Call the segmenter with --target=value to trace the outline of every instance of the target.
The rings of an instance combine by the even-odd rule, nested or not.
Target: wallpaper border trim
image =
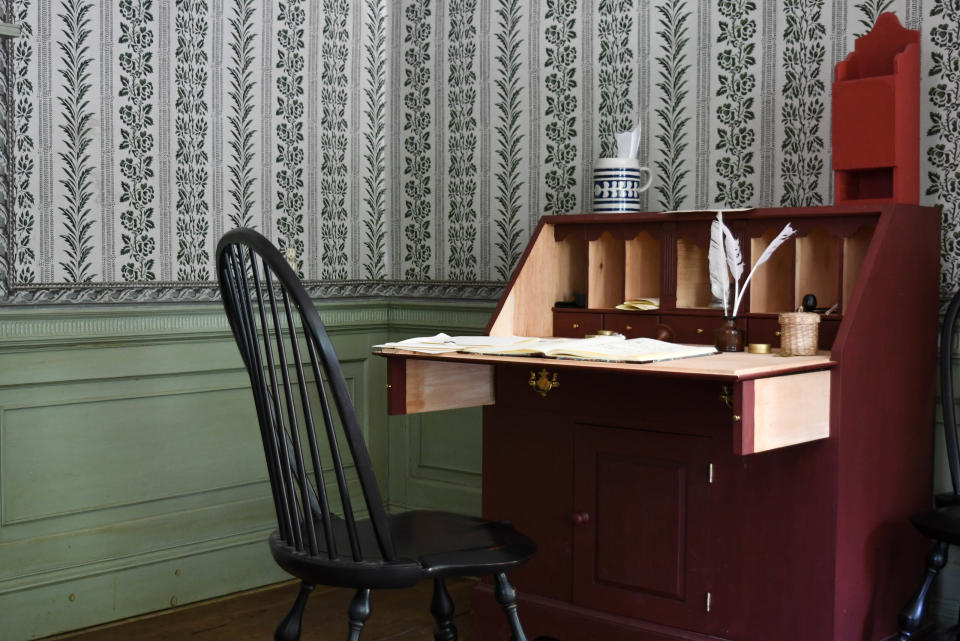
[[[217,287],[208,283],[175,282],[142,284],[106,283],[51,288],[45,285],[14,285],[10,280],[11,274],[5,259],[0,261],[0,305],[14,306],[43,304],[142,303],[206,302],[220,300]],[[447,281],[416,282],[411,281],[358,280],[354,281],[304,281],[305,288],[312,298],[360,298],[383,297],[469,300],[474,301],[497,301],[503,292],[504,283],[487,281],[470,283]],[[11,240],[8,233],[7,244]]]
[[[0,311],[0,351],[101,344],[180,342],[191,339],[225,338],[229,336],[229,327],[221,306],[213,302],[188,305],[166,305],[74,307],[66,309],[49,307],[9,308]],[[471,332],[485,325],[495,307],[492,302],[430,301],[391,301],[382,299],[359,301],[313,301],[328,330],[345,331],[421,331],[440,327],[449,332]]]

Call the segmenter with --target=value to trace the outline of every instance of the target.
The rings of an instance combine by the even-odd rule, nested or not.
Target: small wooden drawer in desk
[[[603,313],[595,312],[588,312],[580,310],[572,311],[558,309],[553,312],[553,335],[559,337],[581,338],[589,334],[595,334],[603,327]]]
[[[655,336],[658,319],[656,312],[650,313],[624,311],[622,312],[604,312],[604,329],[611,330],[622,334],[628,338],[646,337],[651,338]]]
[[[704,344],[712,345],[715,341],[714,332],[721,324],[721,318],[716,315],[675,315],[663,314],[660,321],[671,328],[674,334],[674,340],[679,343]]]

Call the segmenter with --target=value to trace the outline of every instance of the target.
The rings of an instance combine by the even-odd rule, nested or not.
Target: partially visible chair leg
[[[457,641],[458,636],[456,628],[453,622],[454,604],[448,592],[443,577],[436,577],[434,581],[434,590],[430,610],[436,622],[434,637],[436,641]]]
[[[307,600],[314,587],[313,585],[302,583],[299,593],[292,608],[276,629],[274,637],[276,641],[297,641],[300,639],[302,618]]]
[[[927,555],[927,569],[920,587],[915,595],[899,614],[899,632],[895,641],[908,641],[914,638],[920,628],[924,612],[925,603],[928,592],[937,573],[947,564],[949,544],[937,541]]]
[[[514,587],[509,581],[505,573],[500,573],[495,576],[495,597],[498,602],[503,608],[505,612],[511,629],[513,641],[527,641],[524,631],[521,625],[517,611],[517,606],[518,596]]]
[[[347,641],[358,641],[360,633],[371,614],[372,608],[370,595],[372,590],[368,589],[358,589],[355,595],[351,601],[348,608],[349,624],[349,630]]]

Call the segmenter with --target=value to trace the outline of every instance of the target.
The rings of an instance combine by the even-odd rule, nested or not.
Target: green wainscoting
[[[63,307],[0,310],[0,640],[13,641],[36,638],[287,579],[272,562],[265,541],[274,521],[248,380],[219,305],[174,305],[170,306]],[[471,513],[480,512],[480,410],[386,418],[385,360],[370,354],[371,344],[438,331],[480,333],[493,309],[492,303],[365,301],[318,302],[345,371],[390,509],[437,507]]]

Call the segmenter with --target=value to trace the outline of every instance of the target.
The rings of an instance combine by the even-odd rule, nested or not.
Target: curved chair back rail
[[[316,584],[354,587],[357,591],[348,609],[350,625],[349,641],[356,641],[371,611],[370,589],[406,587],[428,577],[435,581],[431,611],[436,621],[435,638],[439,641],[456,641],[453,606],[444,584],[444,576],[494,575],[494,595],[504,609],[514,641],[527,641],[517,614],[517,594],[505,575],[531,558],[537,545],[507,524],[438,511],[415,511],[387,515],[348,388],[328,334],[294,270],[272,244],[252,229],[237,229],[224,235],[217,247],[217,273],[225,311],[250,378],[279,528],[270,536],[270,549],[278,565],[303,581],[299,597],[275,633],[275,641],[297,641],[306,599]],[[350,453],[359,486],[359,500],[352,499],[346,454]]]
[[[221,295],[232,330],[250,378],[277,516],[279,540],[300,555],[326,558],[342,567],[343,560],[363,564],[397,561],[384,507],[347,385],[327,332],[293,269],[273,245],[254,230],[240,229],[226,233],[217,246],[217,266]],[[361,510],[365,510],[374,535],[371,543],[358,532],[359,513],[351,498],[341,445],[344,441],[353,461],[363,500]],[[331,511],[331,489],[339,496],[343,522]],[[336,488],[328,488],[324,470],[332,469]],[[318,430],[326,441],[325,449],[317,436]],[[345,538],[348,550],[337,546]],[[340,425],[333,420],[335,410]]]

